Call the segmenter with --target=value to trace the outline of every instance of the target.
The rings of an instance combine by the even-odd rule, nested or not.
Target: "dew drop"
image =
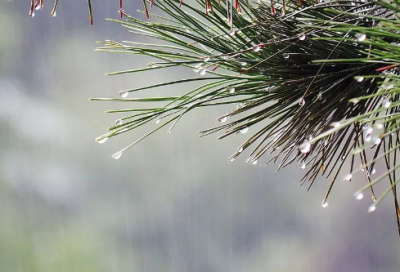
[[[199,74],[203,76],[204,75],[206,74],[206,69],[203,68],[199,70]]]
[[[301,170],[302,169],[305,169],[306,167],[306,166],[305,162],[300,162],[299,166]]]
[[[378,129],[382,129],[384,125],[381,123],[375,123],[375,125],[374,126]]]
[[[387,98],[385,98],[382,102],[382,106],[386,108],[389,108],[391,104],[391,101]]]
[[[359,192],[358,191],[355,195],[356,199],[359,200],[363,199],[364,196],[363,193]]]
[[[306,39],[306,35],[303,33],[302,33],[298,36],[299,40],[301,40],[302,41]]]
[[[305,99],[302,97],[301,97],[298,102],[298,103],[300,106],[301,107],[305,105]]]
[[[108,137],[104,138],[96,138],[96,142],[100,144],[101,144],[105,143],[108,139]]]
[[[231,31],[230,29],[229,35],[231,36],[235,36],[236,34],[236,30],[232,29]]]
[[[228,160],[229,163],[233,162],[235,158],[232,158]]]
[[[343,180],[348,181],[350,181],[352,178],[352,174],[348,174],[344,176]]]
[[[115,153],[111,156],[112,158],[117,160],[118,159],[122,156],[122,152],[120,151],[116,153]]]
[[[284,53],[283,56],[286,60],[287,59],[291,56],[287,53]]]
[[[56,12],[52,12],[51,15],[52,17],[56,17],[57,16],[57,12],[55,11]]]
[[[365,128],[364,126],[364,129],[366,133],[367,134],[371,134],[373,132],[373,128],[369,125],[368,124]]]
[[[361,33],[357,33],[355,36],[358,42],[361,42],[365,40],[366,38],[366,34]]]
[[[311,146],[310,142],[307,141],[305,142],[304,143],[300,145],[299,149],[301,153],[306,153],[310,152],[311,148]]]
[[[223,117],[219,119],[219,122],[223,123],[227,121],[227,117]]]
[[[125,98],[128,97],[129,93],[130,92],[121,92],[120,95],[121,98]]]
[[[228,88],[227,86],[227,91],[230,93],[234,93],[235,91],[235,87],[233,87],[229,86]]]
[[[253,47],[253,51],[255,52],[259,52],[261,49],[262,48],[258,45],[256,45]]]
[[[123,123],[124,122],[120,119],[117,119],[115,122],[116,125],[122,125]]]
[[[374,203],[373,205],[372,205],[368,208],[368,212],[370,213],[375,211],[376,209],[376,207]]]
[[[208,62],[210,59],[210,57],[206,57],[202,60],[205,62]]]
[[[360,76],[359,76],[355,78],[357,82],[363,82],[364,81],[364,77]]]
[[[372,168],[371,172],[370,170],[371,174],[375,174],[376,173],[376,169],[374,168]]]
[[[246,66],[247,64],[247,62],[240,62],[241,67],[242,66]]]
[[[365,141],[369,142],[370,141],[371,141],[372,136],[370,135],[372,134],[366,134],[365,137]]]
[[[340,127],[341,123],[340,125],[340,122],[333,122],[332,124],[331,122],[331,126],[334,128],[336,128]]]
[[[244,134],[248,132],[249,128],[247,127],[242,129],[241,128],[240,133]]]
[[[240,153],[243,151],[243,147],[239,147],[241,148],[238,148],[237,152]]]
[[[359,101],[360,100],[355,98],[350,100],[353,104],[357,104]]]
[[[380,139],[379,137],[375,139],[374,144],[377,145],[378,145],[382,142],[381,137]]]
[[[160,123],[160,119],[156,119],[154,122],[157,124]]]
[[[328,202],[325,200],[323,200],[322,204],[320,205],[324,208],[328,207]]]
[[[256,160],[255,159],[252,163],[252,165],[256,165],[258,161]]]

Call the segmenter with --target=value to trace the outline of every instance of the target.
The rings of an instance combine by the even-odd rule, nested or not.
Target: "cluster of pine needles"
[[[187,113],[199,108],[232,105],[230,112],[221,112],[220,125],[201,132],[201,136],[219,133],[219,139],[252,130],[252,134],[227,160],[231,162],[247,150],[247,163],[258,164],[263,156],[279,164],[279,169],[292,164],[299,164],[305,173],[301,182],[310,188],[319,175],[330,177],[331,182],[322,204],[326,208],[334,183],[344,180],[350,181],[357,172],[365,175],[366,183],[355,195],[358,200],[368,191],[373,200],[368,212],[374,211],[383,198],[389,193],[393,194],[396,219],[400,231],[400,210],[398,206],[396,186],[400,179],[395,173],[400,164],[397,159],[400,148],[399,130],[400,114],[399,108],[400,82],[399,70],[400,60],[400,24],[397,14],[400,10],[396,1],[352,1],[344,0],[321,2],[289,0],[282,2],[241,2],[240,9],[231,1],[210,0],[208,12],[204,12],[204,0],[189,4],[176,0],[155,1],[157,14],[151,14],[155,20],[146,21],[124,14],[125,21],[114,20],[135,34],[157,39],[158,44],[105,41],[98,50],[119,53],[149,56],[156,60],[148,66],[140,69],[116,72],[111,74],[141,73],[177,67],[185,67],[194,71],[193,77],[121,91],[119,98],[96,98],[92,100],[130,102],[131,108],[107,111],[124,114],[106,133],[95,140],[102,143],[110,138],[153,122],[158,123],[158,127],[113,155],[117,160],[123,152],[157,131],[166,128],[169,132]],[[199,83],[197,88],[188,90],[184,95],[158,97],[132,98],[136,92],[172,85],[190,83]],[[138,102],[159,102],[164,104],[158,107],[140,108]],[[375,166],[378,162],[387,168],[380,176],[374,175]],[[388,182],[385,190],[378,194],[373,186],[381,182]]]

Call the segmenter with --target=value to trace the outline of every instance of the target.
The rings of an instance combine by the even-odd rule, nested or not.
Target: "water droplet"
[[[117,160],[118,159],[122,156],[122,152],[120,151],[116,153],[115,153],[111,156],[112,158]]]
[[[375,139],[374,144],[377,145],[378,145],[382,142],[381,137],[380,139],[379,137]]]
[[[354,103],[352,104],[357,104],[359,101],[359,99],[355,98],[353,99],[350,100],[350,102]]]
[[[358,42],[361,42],[365,40],[366,38],[366,34],[361,33],[357,33],[355,36]]]
[[[382,129],[384,126],[382,123],[378,122],[377,123],[376,122],[374,126],[378,129]]]
[[[327,200],[323,200],[322,204],[320,205],[324,208],[328,207],[328,203]]]
[[[256,45],[253,47],[253,51],[255,52],[259,52],[261,49],[262,48],[258,45]]]
[[[374,168],[372,168],[371,172],[370,170],[371,174],[375,174],[376,173],[376,169]]]
[[[247,62],[240,62],[241,67],[242,66],[246,66],[247,64]]]
[[[57,12],[55,11],[52,13],[51,14],[52,17],[56,17],[57,16]]]
[[[311,146],[310,142],[307,141],[305,142],[304,143],[300,145],[299,149],[301,153],[306,153],[310,152],[311,148]]]
[[[256,165],[258,161],[256,160],[255,159],[252,163],[252,165]]]
[[[300,169],[305,169],[306,167],[306,163],[304,162],[300,162],[300,163],[299,165]]]
[[[160,123],[160,119],[156,119],[154,122],[157,124]]]
[[[369,125],[368,125],[364,127],[365,132],[367,133],[365,134],[371,134],[373,132],[373,128]]]
[[[301,40],[302,41],[306,39],[306,35],[303,33],[302,33],[298,36],[299,40]]]
[[[341,123],[340,125],[340,122],[333,122],[332,124],[331,122],[331,126],[334,128],[336,128],[340,127]]]
[[[322,100],[323,97],[322,92],[319,92],[317,96],[318,101],[319,100]]]
[[[31,11],[29,12],[29,16],[33,18],[34,16],[35,18],[35,12]]]
[[[244,134],[248,132],[249,128],[247,127],[242,129],[241,128],[240,133]]]
[[[227,161],[230,163],[234,161],[235,159],[236,158],[231,158]]]
[[[227,117],[226,116],[221,118],[220,117],[219,122],[223,123],[227,121]]]
[[[234,93],[235,91],[235,87],[229,86],[228,88],[227,86],[227,91],[230,93]]]
[[[154,63],[150,63],[149,62],[148,67],[153,68],[159,67]]]
[[[287,53],[284,53],[283,56],[286,60],[287,59],[291,56]]]
[[[206,74],[206,69],[203,68],[199,70],[199,74],[203,76],[204,75]]]
[[[302,97],[301,97],[298,102],[298,103],[301,107],[305,105],[305,99]]]
[[[326,139],[324,139],[323,144],[325,146],[329,145],[328,144],[328,140]]]
[[[235,36],[236,34],[236,30],[232,29],[231,29],[229,33],[230,36]]]
[[[210,57],[206,57],[202,60],[205,62],[208,62],[210,59]]]
[[[95,139],[97,143],[103,144],[104,143],[108,140],[108,137],[104,137],[106,138],[97,138]]]
[[[121,98],[125,98],[128,97],[129,93],[130,92],[121,92],[120,95]]]
[[[364,196],[363,193],[359,192],[356,192],[355,195],[356,199],[359,200],[363,199]]]
[[[360,76],[356,77],[355,78],[357,82],[360,82],[364,81],[364,77]]]
[[[115,122],[116,125],[122,125],[123,123],[124,122],[120,119],[117,119]]]
[[[352,178],[352,174],[348,174],[344,176],[343,180],[348,181],[350,181]]]
[[[384,100],[383,98],[382,105],[383,107],[388,108],[390,107],[391,103],[390,99],[386,98]]]
[[[41,5],[40,4],[36,4],[35,6],[35,10],[40,10],[41,9]]]
[[[243,147],[239,147],[241,148],[238,148],[237,152],[240,153],[243,151]]]
[[[366,134],[365,137],[365,141],[369,142],[370,141],[371,141],[372,136],[370,135],[372,134]]]
[[[372,205],[368,208],[368,212],[370,213],[375,211],[376,209],[376,207],[374,203],[373,205]]]

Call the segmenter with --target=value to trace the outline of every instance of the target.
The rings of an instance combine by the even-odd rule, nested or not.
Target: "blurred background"
[[[327,209],[320,206],[330,180],[321,177],[309,192],[298,184],[302,174],[297,164],[275,174],[276,165],[246,165],[244,155],[230,164],[225,161],[249,135],[241,134],[222,141],[215,140],[217,135],[199,139],[197,132],[218,124],[217,117],[226,112],[220,109],[200,110],[183,120],[169,136],[163,130],[124,153],[121,159],[115,161],[109,156],[146,133],[149,127],[111,139],[101,146],[93,140],[122,116],[103,113],[108,109],[123,108],[127,105],[104,102],[89,102],[89,97],[118,97],[118,91],[176,77],[177,70],[110,77],[103,75],[109,72],[146,66],[150,60],[142,57],[95,52],[96,41],[108,39],[137,41],[143,39],[132,34],[116,23],[106,22],[104,18],[118,18],[118,1],[94,1],[95,25],[89,26],[86,2],[60,1],[57,18],[50,18],[51,4],[45,2],[45,9],[36,13],[35,19],[28,17],[29,4],[26,0],[0,4],[0,272],[61,272],[80,271],[91,272],[148,271],[200,272],[323,271],[327,272],[348,271],[400,271],[400,247],[391,196],[387,197],[373,214],[366,213],[372,199],[367,193],[362,201],[355,200],[353,193],[365,183],[364,176],[355,177],[351,183],[339,180],[334,188]],[[146,92],[140,95],[156,96],[164,92],[185,92],[190,85]],[[135,11],[142,6],[140,1],[126,1],[125,12],[144,18]],[[180,75],[194,76],[192,71],[178,70]],[[384,170],[377,168],[376,176]]]

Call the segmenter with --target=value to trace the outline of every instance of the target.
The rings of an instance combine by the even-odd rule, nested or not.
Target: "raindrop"
[[[116,153],[115,153],[111,156],[112,158],[117,160],[118,159],[122,156],[122,152],[120,151]]]
[[[206,57],[202,60],[205,62],[208,62],[210,59],[210,57]]]
[[[357,104],[359,101],[360,100],[355,98],[350,100],[353,104]]]
[[[159,118],[154,121],[156,124],[160,123],[160,119]]]
[[[302,97],[301,97],[298,102],[298,103],[301,107],[305,105],[305,99]]]
[[[386,98],[382,101],[382,106],[386,108],[389,108],[391,104],[391,103],[390,99]]]
[[[302,33],[298,36],[299,40],[301,40],[302,41],[306,39],[306,37],[304,33]]]
[[[376,169],[374,168],[372,168],[371,172],[370,170],[371,174],[375,174],[376,173]]]
[[[337,128],[341,125],[340,122],[334,122],[332,124],[331,122],[331,126],[334,128]]]
[[[366,38],[366,34],[361,33],[357,33],[355,36],[358,42],[361,42],[365,40]]]
[[[375,139],[374,143],[377,145],[378,145],[382,142],[381,137],[380,139],[379,137]]]
[[[120,95],[121,98],[124,98],[128,97],[129,93],[129,92],[124,91],[126,92],[121,92]]]
[[[355,78],[357,82],[361,82],[364,81],[364,77],[360,76],[359,76]]]
[[[108,137],[104,138],[96,138],[96,142],[100,144],[101,144],[105,143],[108,139]]]
[[[227,117],[223,117],[219,119],[219,122],[223,123],[227,121]]]
[[[240,153],[243,151],[243,147],[239,147],[241,148],[238,148],[237,152]]]
[[[258,45],[256,45],[253,47],[253,51],[255,52],[259,52],[261,49],[262,48]]]
[[[228,160],[229,163],[233,162],[235,158],[232,158]]]
[[[352,178],[352,174],[348,174],[344,176],[343,180],[348,181],[350,181]]]
[[[206,74],[206,69],[203,68],[199,70],[199,74],[203,76],[204,75]]]
[[[327,200],[323,200],[322,204],[320,205],[324,208],[328,207],[328,203]]]
[[[41,5],[39,4],[38,3],[35,7],[35,10],[40,10],[41,9]]]
[[[304,143],[300,145],[299,149],[301,153],[306,153],[310,152],[311,148],[311,146],[310,142],[307,141],[305,142]]]
[[[287,53],[283,53],[283,57],[286,59],[287,59],[291,56]]]
[[[319,92],[317,96],[318,101],[319,100],[322,100],[323,97],[322,92]]]
[[[233,28],[231,31],[230,29],[229,35],[231,36],[235,36],[236,34],[236,32]]]
[[[57,16],[57,12],[55,11],[51,13],[52,18],[53,17],[56,17]]]
[[[240,133],[244,134],[248,132],[249,128],[247,127],[242,129],[241,128]]]
[[[256,165],[258,161],[256,160],[255,159],[252,163],[252,165]]]
[[[302,169],[305,169],[306,167],[306,166],[305,162],[300,162],[299,166],[301,170]]]
[[[122,125],[123,123],[124,122],[120,119],[117,119],[115,122],[116,125]]]
[[[376,207],[374,203],[373,205],[372,205],[368,208],[368,212],[370,213],[376,210]]]
[[[365,137],[365,141],[369,142],[370,141],[371,141],[372,136],[370,135],[372,134],[366,134]]]
[[[154,63],[150,63],[149,62],[148,67],[152,68],[156,68],[158,66]]]
[[[366,131],[366,134],[371,134],[373,132],[373,128],[369,125],[368,124],[365,128],[364,126],[364,130]]]
[[[247,64],[247,62],[240,62],[241,67],[242,66],[246,66]]]
[[[382,129],[384,125],[381,123],[375,123],[375,127],[378,129]]]
[[[356,192],[355,196],[357,200],[359,200],[363,199],[364,196],[363,193],[359,192]]]

